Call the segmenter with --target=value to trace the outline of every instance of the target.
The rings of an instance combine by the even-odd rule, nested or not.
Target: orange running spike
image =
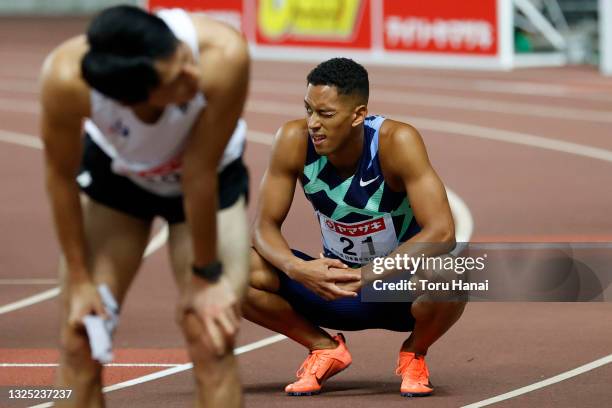
[[[291,396],[306,396],[318,394],[321,390],[322,385],[324,381],[344,370],[351,364],[352,358],[345,344],[345,340],[343,335],[340,333],[333,338],[340,344],[334,349],[312,350],[296,374],[299,379],[295,382],[286,386],[285,389],[286,393]]]
[[[433,386],[429,380],[429,372],[423,355],[417,355],[411,352],[400,352],[396,374],[402,376],[402,382],[400,390],[402,396],[407,397],[417,397],[430,395],[434,390]]]

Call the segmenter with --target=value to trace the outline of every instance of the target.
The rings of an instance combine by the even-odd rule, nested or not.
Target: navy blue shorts
[[[411,313],[411,303],[405,302],[361,302],[361,294],[356,297],[338,299],[333,301],[325,300],[301,284],[291,279],[281,271],[277,271],[280,282],[279,295],[289,302],[296,311],[315,325],[335,330],[352,331],[371,329],[383,329],[401,332],[413,331],[414,325],[414,318]],[[297,257],[308,261],[315,259],[299,251],[292,250]]]

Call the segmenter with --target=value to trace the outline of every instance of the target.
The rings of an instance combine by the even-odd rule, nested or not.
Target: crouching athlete
[[[254,232],[254,248],[251,252],[251,277],[244,308],[245,317],[253,322],[285,335],[307,348],[310,352],[297,373],[298,379],[284,388],[289,395],[311,395],[319,392],[325,380],[348,367],[352,360],[342,335],[332,336],[320,327],[342,330],[384,329],[412,333],[401,345],[396,373],[402,376],[400,391],[403,396],[425,396],[433,392],[425,357],[431,345],[451,327],[462,314],[465,304],[461,301],[434,302],[425,293],[412,302],[362,302],[361,289],[366,283],[361,277],[361,268],[368,262],[358,249],[363,243],[375,255],[416,255],[410,244],[439,243],[426,256],[440,255],[453,249],[455,244],[453,219],[443,184],[430,164],[422,139],[412,126],[379,116],[368,116],[369,81],[367,71],[360,65],[349,59],[337,58],[321,63],[309,73],[304,101],[307,118],[287,122],[277,133],[269,166],[262,182]],[[316,259],[289,247],[281,232],[281,227],[290,208],[298,179],[313,208],[321,227],[323,254]],[[357,236],[351,233],[357,229],[362,232]]]

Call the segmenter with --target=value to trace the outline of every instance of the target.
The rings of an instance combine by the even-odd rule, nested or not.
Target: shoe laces
[[[331,357],[325,354],[326,350],[316,350],[311,352],[310,352],[307,358],[297,371],[295,375],[299,378],[301,378],[308,374],[312,375],[316,375],[317,371],[321,366],[325,366],[329,361]]]
[[[413,355],[412,357],[408,358],[398,358],[398,366],[396,370],[396,374],[402,376],[403,378],[407,376],[418,381],[422,383],[427,383],[429,378],[429,374],[425,359],[421,356],[418,357]]]

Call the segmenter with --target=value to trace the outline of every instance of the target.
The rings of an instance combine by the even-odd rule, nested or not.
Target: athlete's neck
[[[131,108],[137,118],[143,122],[148,124],[152,124],[156,123],[164,112],[164,107],[153,106],[144,103],[131,106]]]
[[[356,171],[363,151],[364,135],[364,130],[363,126],[354,129],[353,134],[348,138],[346,143],[333,153],[329,154],[327,158],[336,169],[340,177],[347,178],[353,175]]]

